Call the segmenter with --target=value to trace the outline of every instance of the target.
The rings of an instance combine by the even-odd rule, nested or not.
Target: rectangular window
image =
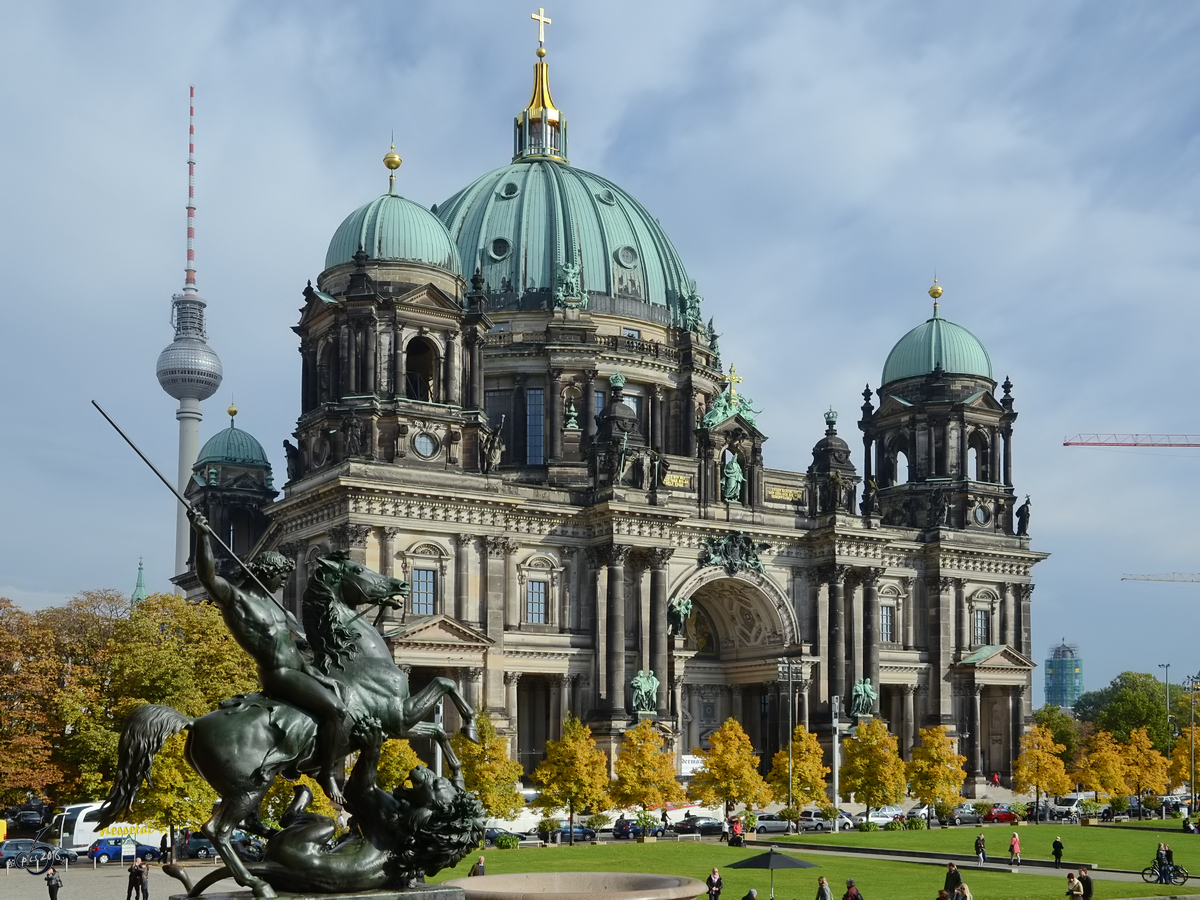
[[[886,643],[895,643],[895,607],[890,605],[882,605],[880,608],[880,641]]]
[[[425,569],[413,569],[410,590],[411,607],[413,615],[433,615],[436,610],[436,571]]]
[[[636,395],[624,395],[622,398],[623,402],[631,408],[640,422],[642,417],[643,397]]]
[[[990,630],[991,614],[989,609],[973,609],[973,643],[977,646],[981,646],[990,644]]]
[[[503,421],[502,436],[505,448],[501,458],[502,463],[508,462],[510,458],[510,449],[512,445],[513,426],[512,405],[512,390],[508,389],[485,390],[484,402],[485,412],[490,427],[494,429],[501,426]]]
[[[607,396],[606,392],[597,390],[598,391],[594,391],[594,415],[598,415],[603,412],[606,404],[606,400]]]
[[[545,460],[544,444],[545,434],[544,389],[539,388],[526,388],[526,464],[531,465],[542,465]]]
[[[640,330],[638,329],[627,327],[622,327],[622,332],[621,330],[622,337],[636,339],[640,339]]]
[[[548,617],[547,582],[541,581],[528,581],[526,585],[526,621],[533,624],[548,624]]]

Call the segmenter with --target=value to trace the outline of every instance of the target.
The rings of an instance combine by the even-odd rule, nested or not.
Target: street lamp
[[[1165,714],[1167,718],[1167,742],[1168,758],[1171,753],[1171,740],[1169,692],[1170,682],[1169,676],[1170,664],[1158,664],[1158,667],[1165,669]]]

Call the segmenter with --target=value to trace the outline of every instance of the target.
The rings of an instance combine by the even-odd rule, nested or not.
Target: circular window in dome
[[[498,191],[499,196],[503,199],[512,199],[516,197],[520,194],[520,188],[516,183],[511,181],[505,183]]]
[[[987,526],[991,519],[991,515],[987,508],[981,504],[976,507],[973,513],[973,519],[978,526]]]
[[[489,245],[489,255],[495,260],[499,261],[507,258],[512,253],[512,245],[506,238],[494,238]]]
[[[608,205],[616,205],[616,196],[612,190],[606,188],[596,194],[597,199]]]
[[[417,455],[426,459],[430,459],[436,455],[439,447],[439,442],[433,435],[427,432],[420,432],[413,439],[412,446]]]
[[[636,267],[639,262],[639,255],[636,249],[628,244],[617,249],[614,254],[614,258],[618,264],[627,269]]]

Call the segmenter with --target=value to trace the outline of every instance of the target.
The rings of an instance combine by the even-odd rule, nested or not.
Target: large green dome
[[[894,347],[888,356],[883,369],[881,383],[886,384],[907,378],[921,377],[932,373],[938,365],[947,374],[979,376],[992,379],[992,370],[990,358],[982,343],[968,330],[941,317],[936,303],[933,316],[925,322],[908,332]]]
[[[261,445],[253,436],[231,424],[227,429],[219,432],[207,441],[200,452],[196,465],[209,464],[228,464],[255,467],[271,468],[266,455]]]
[[[461,268],[457,252],[440,220],[427,210],[391,190],[350,214],[341,224],[330,242],[325,263],[325,269],[351,262],[360,246],[371,260],[401,260],[422,262],[458,273]]]
[[[680,257],[657,221],[639,202],[611,181],[548,156],[522,158],[486,174],[435,208],[454,241],[463,264],[462,275],[468,279],[481,267],[492,309],[550,308],[555,290],[577,276],[580,296],[594,312],[611,312],[679,326],[682,322],[680,301],[693,290]]]

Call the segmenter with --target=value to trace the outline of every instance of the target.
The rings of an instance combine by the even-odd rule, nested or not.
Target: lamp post
[[[1171,730],[1170,726],[1169,693],[1170,681],[1169,677],[1170,663],[1157,665],[1165,670],[1165,714],[1167,718],[1167,756],[1170,757],[1171,751]]]
[[[835,816],[832,829],[835,834],[840,830],[839,783],[840,756],[839,747],[839,736],[840,726],[839,721],[840,703],[841,697],[835,694],[831,699],[832,721],[833,726],[832,745],[833,804],[835,809]]]
[[[788,690],[788,799],[787,804],[789,811],[793,811],[793,767],[794,705],[792,656],[788,655],[787,660]],[[787,829],[790,835],[793,821],[789,819]]]

